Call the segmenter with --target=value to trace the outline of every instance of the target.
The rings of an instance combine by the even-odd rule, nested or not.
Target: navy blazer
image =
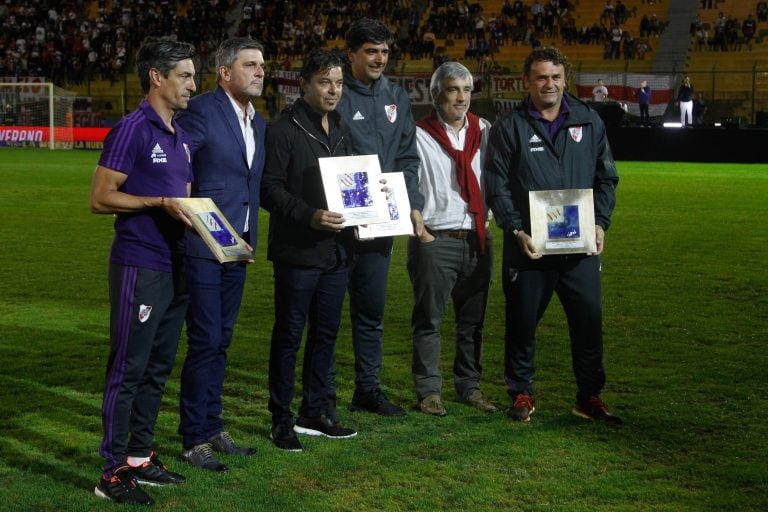
[[[247,163],[246,149],[237,115],[230,99],[222,88],[218,87],[215,91],[204,93],[191,99],[188,108],[177,113],[177,121],[192,139],[192,159],[194,178],[191,197],[210,197],[239,234],[243,234],[246,217],[246,208],[250,209],[248,235],[244,239],[256,250],[260,188],[265,156],[265,120],[257,111],[252,123],[255,132],[256,150],[250,169]],[[186,246],[187,255],[216,259],[197,233],[188,228]]]

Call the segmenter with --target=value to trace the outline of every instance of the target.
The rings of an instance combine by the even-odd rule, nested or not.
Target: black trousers
[[[536,328],[551,300],[553,293],[557,294],[564,308],[569,328],[573,370],[577,386],[577,400],[583,400],[600,393],[604,385],[601,289],[599,256],[550,256],[538,261],[528,262],[523,269],[515,268],[505,262],[503,266],[503,284],[506,302],[505,359],[505,375],[510,395],[534,392]]]

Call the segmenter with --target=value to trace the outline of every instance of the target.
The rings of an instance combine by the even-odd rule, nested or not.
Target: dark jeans
[[[434,241],[422,244],[416,237],[408,240],[408,270],[414,291],[414,304],[411,323],[413,342],[412,372],[417,398],[421,400],[432,394],[441,394],[442,378],[439,369],[441,346],[441,328],[448,300],[452,300],[455,319],[455,354],[453,367],[454,385],[458,398],[465,398],[478,387],[481,373],[482,334],[493,258],[491,240],[487,238],[485,254],[480,254],[476,237],[462,240],[438,235]]]
[[[532,393],[535,369],[535,334],[536,328],[550,301],[553,293],[557,294],[564,308],[569,328],[573,368],[578,390],[577,401],[600,394],[605,382],[603,355],[600,261],[599,256],[555,256],[528,263],[525,270],[510,268],[506,261],[503,267],[503,280],[506,303],[505,360],[505,375],[510,394]]]
[[[353,345],[355,358],[355,387],[358,392],[367,393],[381,386],[379,376],[382,364],[383,344],[383,320],[388,278],[388,274],[392,250],[392,238],[383,238],[370,242],[365,242],[357,245],[376,244],[379,250],[358,249],[354,256],[350,267],[348,288],[350,301],[349,305]]]
[[[185,272],[190,299],[187,315],[188,348],[181,375],[179,432],[182,436],[183,447],[188,448],[203,443],[223,430],[222,411],[222,394],[227,358],[227,350],[231,344],[234,326],[238,316],[246,277],[246,265],[242,262],[220,264],[215,260],[188,256],[185,266]]]
[[[275,297],[275,321],[272,334],[269,367],[269,408],[273,418],[273,424],[292,419],[291,404],[295,390],[295,368],[297,356],[305,326],[307,324],[307,339],[304,353],[302,377],[302,402],[298,414],[307,417],[316,417],[326,412],[331,370],[334,360],[334,351],[348,279],[348,269],[346,255],[342,253],[335,265],[327,267],[305,267],[278,263],[274,263]]]

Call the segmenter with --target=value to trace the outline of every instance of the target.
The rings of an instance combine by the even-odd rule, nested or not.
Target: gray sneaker
[[[218,472],[228,471],[228,467],[217,460],[213,452],[212,445],[209,443],[204,443],[182,451],[180,458],[182,461],[186,462],[195,467]]]
[[[221,432],[209,438],[208,441],[211,445],[212,450],[215,452],[245,456],[250,456],[256,454],[256,450],[252,448],[241,447],[236,444],[231,436],[228,432]]]

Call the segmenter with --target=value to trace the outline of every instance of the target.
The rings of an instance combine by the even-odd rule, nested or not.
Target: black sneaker
[[[292,421],[283,421],[272,427],[270,438],[275,446],[283,450],[295,452],[301,452],[303,448],[294,430]]]
[[[329,397],[328,400],[326,410],[326,415],[331,421],[334,425],[338,425],[341,421],[338,415],[337,408],[337,401],[335,397]]]
[[[334,439],[343,439],[355,437],[357,433],[355,430],[345,427],[340,424],[333,424],[332,420],[325,415],[318,416],[320,417],[311,418],[299,416],[293,429],[298,433],[313,436],[322,436]]]
[[[404,416],[406,413],[403,408],[390,402],[380,388],[376,388],[368,392],[363,393],[356,390],[353,396],[351,404],[348,409],[351,411],[365,411],[387,416]]]
[[[159,486],[173,484],[180,484],[185,481],[185,477],[180,474],[168,471],[167,465],[163,464],[154,452],[151,451],[150,460],[137,467],[130,467],[131,472],[139,484],[154,486]]]
[[[509,408],[507,413],[510,418],[517,421],[525,422],[529,422],[531,414],[535,411],[535,400],[532,395],[525,393],[522,393],[513,395],[513,405]]]
[[[249,448],[237,446],[230,434],[227,432],[221,432],[209,438],[208,441],[211,445],[213,451],[222,453],[245,456],[251,456],[257,453],[254,448]]]
[[[599,396],[592,396],[585,402],[578,402],[571,411],[575,415],[587,419],[606,422],[605,423],[613,425],[618,425],[623,423],[623,420],[619,417],[609,412],[605,403]]]
[[[140,488],[129,466],[121,466],[114,471],[112,476],[108,479],[102,476],[99,483],[94,490],[95,495],[101,498],[109,499],[117,503],[124,503],[150,506],[154,504],[154,500]]]
[[[188,463],[193,466],[203,469],[219,472],[227,471],[228,467],[220,462],[216,458],[210,443],[204,443],[188,449],[183,450],[180,456],[181,460]]]

